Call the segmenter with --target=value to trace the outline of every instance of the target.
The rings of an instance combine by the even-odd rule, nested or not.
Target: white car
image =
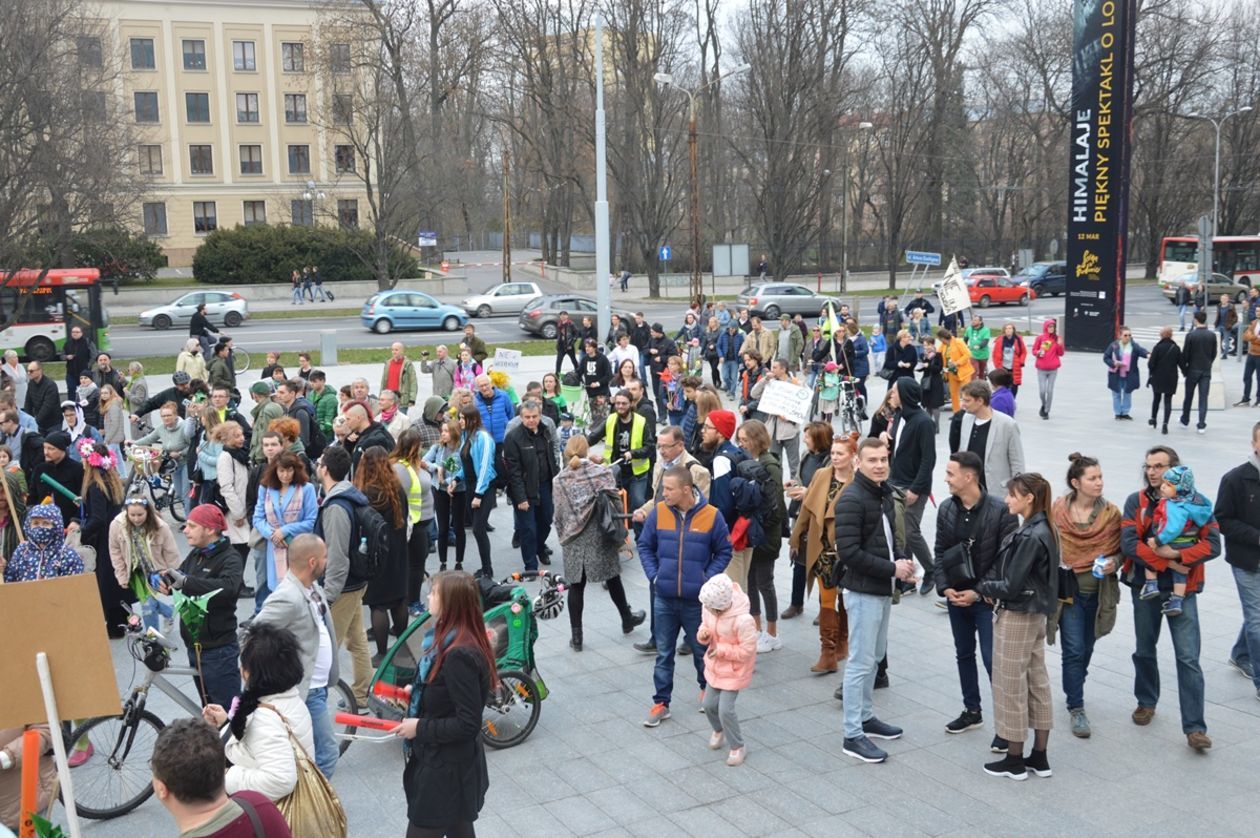
[[[530,301],[542,296],[541,288],[534,282],[510,282],[497,285],[489,289],[483,294],[471,296],[461,301],[460,305],[470,316],[483,317],[499,314],[520,314]]]
[[[212,324],[234,328],[250,317],[247,302],[240,294],[233,292],[209,291],[189,292],[168,304],[141,312],[138,319],[139,326],[148,326],[160,330],[169,329],[173,326],[187,326],[198,305],[205,304],[207,317]]]

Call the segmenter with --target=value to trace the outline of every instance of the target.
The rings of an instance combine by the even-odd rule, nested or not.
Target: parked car
[[[1036,292],[1037,297],[1054,296],[1066,294],[1066,261],[1047,261],[1034,263],[1022,269],[1011,278],[1013,282],[1032,289]]]
[[[536,298],[523,310],[518,319],[518,327],[531,334],[553,341],[556,336],[556,326],[561,311],[567,311],[572,320],[580,324],[582,316],[589,315],[597,319],[598,309],[596,301],[589,297],[569,293],[546,295]],[[628,311],[613,309],[611,313],[619,315],[624,322],[632,322],[633,314]]]
[[[362,326],[379,334],[385,334],[395,329],[434,329],[441,328],[447,331],[454,331],[463,327],[469,318],[461,308],[442,303],[430,295],[416,291],[396,289],[375,293],[365,302],[360,317]]]
[[[1218,273],[1213,273],[1206,286],[1208,299],[1213,303],[1217,302],[1222,294],[1229,294],[1236,302],[1241,303],[1246,301],[1250,285],[1235,280],[1224,274]],[[1175,302],[1175,296],[1176,290],[1179,285],[1198,282],[1198,275],[1193,271],[1171,279],[1161,279],[1159,283],[1161,291],[1170,303]]]
[[[980,308],[987,308],[994,303],[1002,304],[1013,303],[1026,306],[1030,300],[1036,297],[1036,291],[1015,283],[1007,276],[983,274],[973,274],[972,281],[968,285],[968,291],[971,302]]]
[[[992,275],[1006,277],[1010,278],[1010,273],[1007,268],[999,267],[971,267],[960,270],[959,274],[967,286],[974,284],[974,278],[979,275]],[[932,285],[933,292],[939,296],[940,288],[944,279],[935,281]]]
[[[747,308],[750,314],[769,320],[774,320],[784,313],[816,316],[830,302],[839,307],[839,301],[831,297],[818,294],[802,285],[785,283],[763,283],[748,287],[739,294],[736,301],[736,308]]]
[[[519,314],[530,301],[543,295],[540,288],[535,282],[509,282],[496,285],[482,294],[473,295],[463,300],[460,305],[472,317],[487,317],[497,314]]]
[[[198,291],[185,294],[170,303],[140,312],[138,324],[164,330],[188,324],[198,305],[205,303],[207,316],[211,323],[234,328],[250,317],[247,301],[237,292]]]

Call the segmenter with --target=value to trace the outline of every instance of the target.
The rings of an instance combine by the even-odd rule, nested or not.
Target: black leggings
[[[720,361],[716,358],[710,358],[708,362],[710,369],[713,387],[722,388],[720,368]]]
[[[402,632],[408,626],[409,616],[406,602],[399,600],[389,605],[371,606],[370,612],[373,637],[376,643],[378,654],[384,656],[388,650],[390,637],[390,621],[392,616],[394,636],[400,636]]]
[[[1153,395],[1153,399],[1151,413],[1151,421],[1158,421],[1159,407],[1162,399],[1163,409],[1163,425],[1168,425],[1171,413],[1173,393],[1169,392],[1160,392],[1156,391]]]
[[[750,615],[761,616],[761,600],[764,600],[766,622],[778,622],[777,596],[774,584],[774,565],[777,557],[759,558],[754,554],[748,566],[748,594],[750,601]]]
[[[488,533],[488,519],[494,504],[494,495],[493,490],[481,499],[481,505],[476,508],[471,508],[473,533],[478,549],[483,575],[493,577],[490,540]]]
[[[1012,396],[1017,396],[1019,390],[1020,384],[1012,383],[1009,388],[1011,392]]]
[[[453,533],[457,565],[463,563],[466,539],[464,523],[467,504],[463,490],[452,495],[442,491],[435,491],[434,495],[438,533],[438,552],[440,564],[444,567],[447,562],[447,550]]]
[[[416,603],[420,601],[420,590],[426,574],[425,564],[431,548],[429,536],[429,522],[421,520],[414,525],[408,543],[408,594],[407,603]]]
[[[405,838],[475,838],[475,829],[472,821],[461,821],[444,827],[419,827],[409,823]]]
[[[568,592],[568,608],[571,628],[575,630],[581,630],[584,604],[584,591],[587,584],[584,571],[580,582],[570,582]],[[630,610],[622,581],[619,575],[607,579],[607,588],[610,597],[623,619],[629,614]]]

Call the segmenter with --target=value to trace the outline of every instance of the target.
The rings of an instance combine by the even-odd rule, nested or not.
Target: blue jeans
[[[1113,412],[1115,416],[1125,415],[1129,415],[1132,401],[1132,393],[1123,388],[1123,383],[1120,391],[1112,390]]]
[[[161,631],[160,618],[170,619],[173,615],[173,607],[159,599],[154,595],[145,600],[139,607],[143,625],[146,629],[151,628]]]
[[[1243,400],[1249,400],[1251,396],[1253,376],[1257,384],[1257,399],[1260,400],[1260,356],[1248,354],[1245,361],[1243,382],[1244,386],[1243,396]]]
[[[1236,641],[1231,651],[1231,658],[1240,665],[1249,663],[1254,667],[1260,660],[1260,571],[1247,571],[1236,566],[1232,568],[1243,612],[1243,623]],[[1260,673],[1253,676],[1253,683],[1260,690]]]
[[[630,477],[622,481],[622,486],[627,492],[627,500],[628,508],[632,511],[638,508],[647,502],[650,479],[650,472],[642,475]],[[634,523],[633,527],[636,537],[642,532],[642,523]]]
[[[240,695],[241,687],[239,663],[239,647],[235,639],[227,645],[202,650],[200,658],[202,677],[193,676],[199,693],[204,690],[207,701],[221,706],[226,709],[231,707],[232,701]],[[195,669],[198,665],[195,648],[189,647],[188,652],[189,665]]]
[[[299,285],[292,288],[292,304],[303,304],[303,296],[302,287]]]
[[[993,607],[981,602],[965,607],[948,605],[948,613],[955,646],[957,664],[964,707],[978,713],[981,709],[981,696],[976,665],[976,652],[978,644],[985,670],[992,678],[993,619]]]
[[[312,719],[312,728],[315,750],[314,758],[320,770],[327,779],[332,779],[339,756],[339,746],[335,735],[332,716],[329,710],[327,701],[328,687],[309,689],[305,702]]]
[[[738,359],[728,359],[723,361],[721,374],[725,389],[728,394],[733,397],[736,393],[739,381],[739,363]]]
[[[259,612],[270,591],[268,587],[266,541],[258,547],[253,549],[251,555],[254,561],[256,581],[255,586],[255,615]]]
[[[554,515],[552,488],[549,482],[543,481],[539,487],[540,498],[537,503],[531,502],[528,510],[522,511],[514,506],[513,510],[523,563],[526,570],[538,570],[538,550],[545,543],[551,532],[551,522]]]
[[[1204,676],[1199,662],[1200,648],[1200,626],[1197,611],[1197,596],[1191,595],[1184,599],[1181,616],[1167,618],[1175,654],[1180,711],[1183,733],[1206,732],[1204,716]],[[1131,599],[1133,604],[1136,647],[1132,656],[1135,672],[1134,693],[1138,706],[1155,708],[1160,696],[1160,676],[1157,657],[1157,647],[1164,617],[1161,612],[1162,598],[1141,600],[1138,588],[1131,588]]]
[[[1068,710],[1084,708],[1083,690],[1095,644],[1095,621],[1098,608],[1098,593],[1077,593],[1072,604],[1063,606],[1059,622],[1059,633],[1061,648],[1063,689],[1066,696]]]
[[[696,636],[701,620],[701,605],[697,599],[680,599],[675,597],[656,595],[653,600],[652,605],[655,624],[653,638],[657,648],[654,670],[654,703],[670,704],[674,679],[674,662],[678,633],[682,631],[685,641],[692,651],[699,687],[703,690],[706,685],[704,674],[704,655],[707,647],[700,643]]]
[[[1216,329],[1220,345],[1221,359],[1226,358],[1230,352],[1237,350],[1237,334],[1235,330],[1226,328],[1222,326]]]
[[[845,739],[855,739],[863,735],[862,724],[873,717],[873,689],[878,663],[886,653],[891,601],[890,597],[843,590],[843,602],[848,616],[849,638],[849,656],[843,676],[845,702],[843,706],[843,734]]]
[[[1210,372],[1188,371],[1185,376],[1184,387],[1184,397],[1181,421],[1183,425],[1188,425],[1189,421],[1191,404],[1197,390],[1198,393],[1198,428],[1206,428],[1207,401],[1210,384]]]
[[[1189,305],[1178,305],[1179,325],[1180,331],[1185,331],[1186,327],[1186,317],[1189,312]]]

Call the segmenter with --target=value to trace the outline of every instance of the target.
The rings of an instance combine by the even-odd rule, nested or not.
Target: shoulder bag
[[[297,769],[297,781],[292,793],[275,802],[294,836],[332,836],[347,838],[347,818],[343,807],[334,789],[305,751],[304,747],[294,734],[287,718],[272,705],[260,702],[259,706],[270,710],[278,715],[284,725],[294,753]]]

